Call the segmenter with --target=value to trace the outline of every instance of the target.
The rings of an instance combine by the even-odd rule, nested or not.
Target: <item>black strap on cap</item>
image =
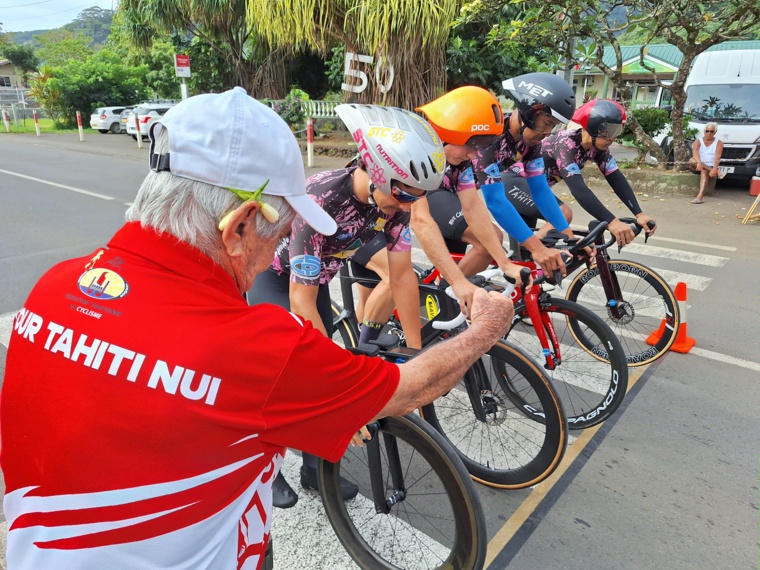
[[[170,153],[162,154],[158,154],[154,153],[150,155],[150,166],[151,170],[158,172],[165,171],[170,171]]]

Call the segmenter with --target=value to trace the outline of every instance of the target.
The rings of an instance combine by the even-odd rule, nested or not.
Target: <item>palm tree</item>
[[[294,52],[310,49],[326,57],[331,47],[345,43],[347,53],[364,55],[373,62],[351,61],[363,65],[348,75],[346,84],[360,87],[366,80],[367,88],[357,94],[360,101],[412,108],[432,99],[444,91],[446,79],[445,62],[447,42],[450,29],[463,0],[390,0],[383,2],[368,0],[248,0],[248,21],[271,46],[290,46]]]
[[[217,0],[122,0],[118,10],[123,13],[126,33],[133,43],[140,47],[149,47],[156,32],[168,35],[177,33],[182,36],[190,34],[204,41],[223,57],[230,70],[233,84],[242,86],[258,97],[282,97],[288,89],[289,79],[287,75],[289,52],[270,48],[266,41],[262,42],[256,33],[257,26],[248,24],[246,0],[228,0],[221,2]]]

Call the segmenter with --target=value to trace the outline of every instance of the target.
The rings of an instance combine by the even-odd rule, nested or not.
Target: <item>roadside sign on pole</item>
[[[37,137],[41,136],[39,124],[37,111],[33,109],[33,117],[35,126],[36,134]]]
[[[188,55],[180,54],[174,54],[175,66],[175,73],[177,77],[191,77],[190,62]]]

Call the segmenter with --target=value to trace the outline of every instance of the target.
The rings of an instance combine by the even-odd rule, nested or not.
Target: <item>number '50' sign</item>
[[[346,52],[345,59],[344,75],[347,77],[354,77],[359,79],[361,85],[350,85],[346,83],[342,83],[342,90],[354,93],[360,93],[364,91],[368,84],[368,78],[366,72],[353,68],[352,63],[357,61],[357,67],[362,64],[372,65],[374,61],[374,56],[358,54],[351,52]],[[386,64],[388,71],[388,78],[386,84],[381,84],[381,70],[383,66],[383,58],[380,57],[375,68],[375,80],[378,84],[381,93],[386,93],[391,89],[394,79],[394,68],[392,64]]]

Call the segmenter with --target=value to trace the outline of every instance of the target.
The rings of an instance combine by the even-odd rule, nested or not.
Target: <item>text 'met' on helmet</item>
[[[621,104],[615,101],[598,99],[592,100],[579,107],[571,119],[580,125],[593,137],[600,137],[614,139],[622,133],[627,118],[625,110]]]
[[[391,195],[391,182],[395,180],[417,189],[430,191],[438,188],[441,182],[445,165],[445,159],[442,142],[434,130],[425,120],[413,113],[399,108],[374,105],[343,104],[336,107],[336,112],[349,130],[358,148],[358,153],[364,164],[370,179],[377,189],[386,194]]]
[[[504,126],[503,112],[497,98],[486,89],[475,86],[464,86],[455,89],[416,109],[423,113],[444,143],[463,146],[480,147],[484,146],[502,133]]]
[[[502,84],[507,94],[515,103],[523,123],[529,128],[534,129],[536,118],[541,111],[566,124],[570,121],[575,111],[575,96],[573,88],[560,77],[551,73],[537,72],[526,74],[505,80]]]

